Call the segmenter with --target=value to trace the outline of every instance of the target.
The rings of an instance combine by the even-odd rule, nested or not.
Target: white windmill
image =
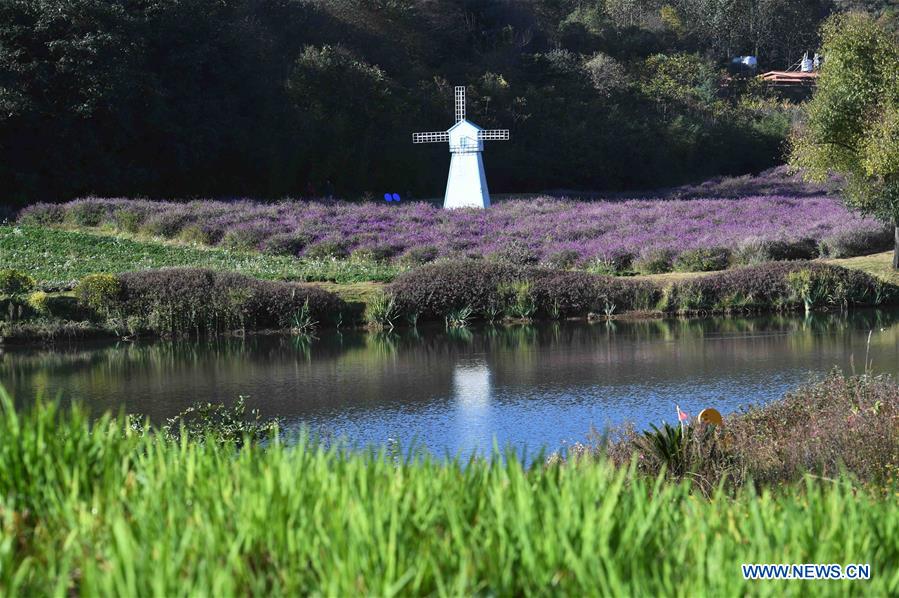
[[[455,123],[448,131],[417,133],[413,133],[413,143],[429,143],[448,142],[451,160],[445,195],[444,208],[449,209],[469,207],[484,208],[491,206],[482,157],[483,142],[489,140],[509,141],[509,133],[507,129],[484,130],[466,119],[465,86],[456,86],[455,91]]]

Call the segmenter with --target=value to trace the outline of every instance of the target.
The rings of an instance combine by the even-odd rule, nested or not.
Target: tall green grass
[[[810,480],[775,493],[746,490],[731,496],[718,492],[709,500],[692,493],[690,485],[643,478],[600,462],[525,468],[512,456],[464,463],[421,456],[400,458],[385,452],[348,452],[299,439],[296,443],[249,444],[241,449],[206,438],[173,440],[133,429],[124,417],[93,420],[77,408],[62,413],[55,405],[40,403],[17,414],[9,397],[0,392],[0,592],[6,595],[61,594],[108,595],[379,595],[674,595],[687,596],[845,594],[886,595],[899,592],[899,517],[895,496],[874,495],[843,480],[834,483]],[[742,562],[807,563],[871,563],[871,581],[799,582],[743,581],[740,568]]]

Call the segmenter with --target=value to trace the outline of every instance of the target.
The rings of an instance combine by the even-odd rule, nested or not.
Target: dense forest
[[[635,189],[674,184],[715,174],[752,172],[780,162],[795,106],[727,66],[734,55],[757,54],[761,69],[788,67],[817,46],[820,23],[832,12],[853,9],[871,11],[896,32],[899,17],[887,0],[341,0],[0,0],[0,187],[5,205],[91,194],[158,197],[229,196],[279,197],[334,193],[355,199],[392,190],[421,197],[441,194],[448,161],[446,146],[412,146],[410,132],[446,129],[452,122],[452,85],[469,86],[469,117],[482,126],[510,128],[513,141],[488,146],[486,159],[493,191],[518,192],[556,188]]]

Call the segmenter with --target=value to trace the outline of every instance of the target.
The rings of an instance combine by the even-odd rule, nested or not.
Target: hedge
[[[121,317],[130,320],[133,326],[163,334],[213,333],[240,329],[247,330],[279,329],[292,328],[294,319],[307,308],[309,316],[321,324],[330,321],[346,309],[346,304],[334,294],[311,286],[282,282],[264,281],[234,273],[191,268],[172,268],[125,273],[117,276],[122,288],[114,303]]]
[[[423,319],[441,319],[453,311],[469,308],[477,315],[484,317],[497,311],[497,304],[505,301],[500,286],[527,280],[539,317],[585,316],[591,313],[620,313],[626,311],[653,311],[670,313],[721,312],[796,308],[804,305],[812,307],[847,306],[874,306],[894,301],[899,295],[895,286],[876,279],[862,272],[816,262],[777,262],[744,267],[667,284],[619,277],[611,277],[583,272],[550,270],[474,260],[433,263],[400,275],[388,288],[399,310],[405,315],[416,314]],[[796,277],[794,273],[803,273],[803,278]]]

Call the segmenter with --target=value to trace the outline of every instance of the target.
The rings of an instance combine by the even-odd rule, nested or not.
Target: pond
[[[355,444],[414,443],[440,455],[490,451],[495,444],[535,453],[540,447],[554,450],[585,439],[590,431],[632,422],[640,428],[662,420],[675,421],[675,404],[691,414],[710,406],[728,414],[749,403],[763,403],[835,367],[862,372],[867,355],[875,371],[899,373],[899,311],[866,311],[810,316],[619,321],[594,323],[570,322],[532,326],[489,327],[449,331],[440,328],[382,334],[360,332],[324,333],[316,339],[264,336],[200,342],[143,342],[7,349],[0,351],[0,382],[22,403],[38,396],[80,400],[94,412],[123,409],[147,415],[157,421],[173,415],[197,401],[229,402],[242,395],[266,416],[279,416],[293,429],[304,425],[333,437],[345,437]]]

